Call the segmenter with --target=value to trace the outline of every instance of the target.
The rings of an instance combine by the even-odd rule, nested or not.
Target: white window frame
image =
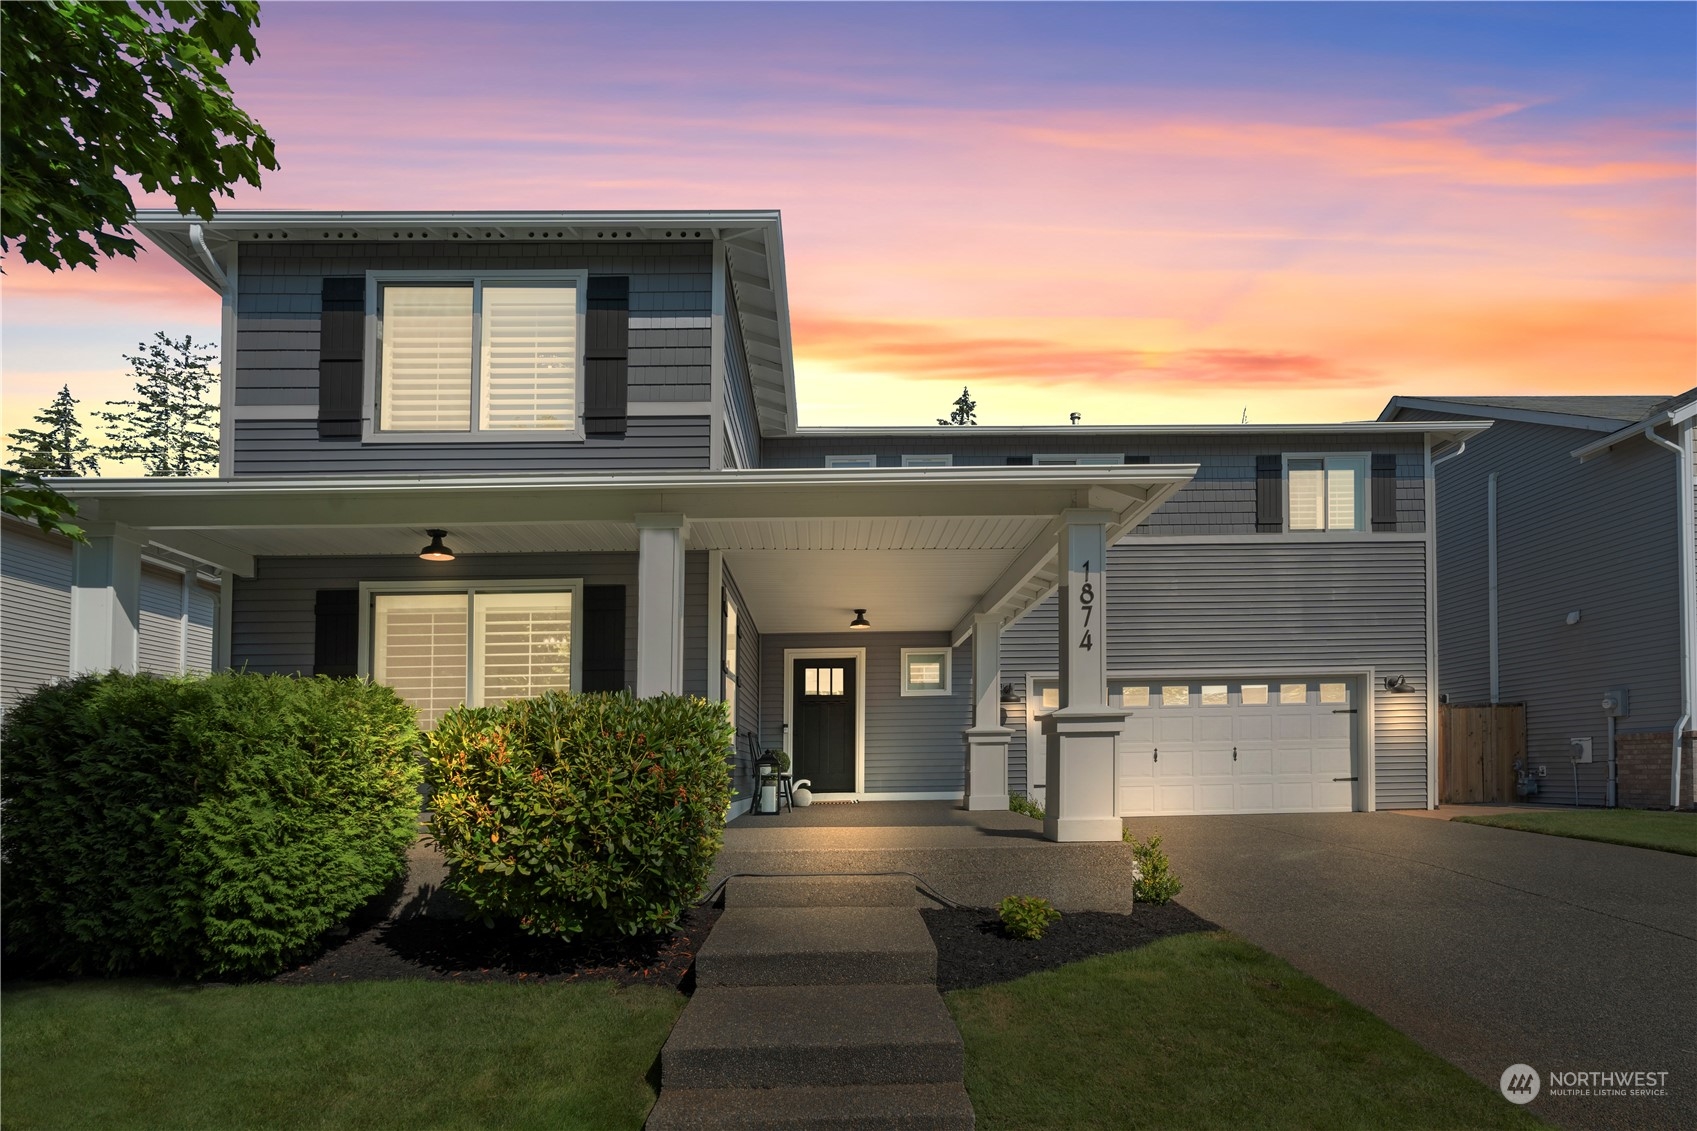
[[[358,672],[362,679],[373,679],[374,598],[379,595],[424,594],[464,594],[468,604],[468,635],[466,695],[464,702],[468,702],[481,674],[481,660],[474,652],[469,635],[476,630],[470,613],[472,597],[478,593],[508,593],[523,592],[570,593],[572,614],[570,691],[575,694],[581,691],[583,632],[583,578],[482,581],[474,579],[427,581],[363,582],[359,584],[359,629]]]
[[[1033,455],[1034,465],[1080,466],[1099,466],[1124,465],[1124,453],[1077,453],[1073,454],[1057,453],[1048,453]]]
[[[367,443],[418,443],[491,444],[583,442],[584,363],[588,270],[574,270],[514,270],[368,271],[366,275],[362,442]],[[485,282],[571,283],[576,291],[577,317],[574,404],[574,420],[571,428],[480,430],[482,333],[481,308],[476,299]],[[473,288],[473,324],[470,423],[469,430],[440,432],[383,430],[378,427],[378,397],[382,375],[379,368],[381,359],[379,298],[383,285],[407,283],[430,284],[470,284]]]
[[[1290,452],[1282,454],[1283,528],[1285,533],[1299,536],[1324,537],[1360,535],[1369,529],[1368,507],[1371,484],[1371,452]],[[1329,483],[1327,496],[1322,500],[1320,511],[1328,526],[1319,530],[1298,530],[1291,527],[1291,494],[1290,465],[1292,460],[1320,460],[1324,471],[1329,474],[1331,461],[1350,461],[1358,472],[1355,493],[1355,525],[1350,528],[1334,528],[1330,526]]]
[[[901,458],[901,466],[917,468],[936,467],[953,467],[951,454],[926,454],[912,455],[904,454]]]
[[[900,696],[905,697],[946,697],[952,694],[952,648],[947,645],[932,647],[904,647],[900,649]],[[939,653],[943,656],[941,688],[925,688],[913,687],[909,681],[909,656],[914,655],[934,655]]]
[[[875,469],[877,465],[877,456],[869,455],[826,455],[825,460],[825,468],[830,469],[854,469],[858,470]]]

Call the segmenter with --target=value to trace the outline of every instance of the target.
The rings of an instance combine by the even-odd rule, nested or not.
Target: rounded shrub
[[[358,681],[232,673],[171,678],[110,672],[49,684],[17,703],[5,718],[3,738],[3,913],[6,952],[45,970],[108,974],[163,965],[193,976],[272,974],[403,872],[406,849],[418,834],[419,736],[413,711],[388,688]]]
[[[730,763],[733,733],[722,704],[676,695],[637,700],[625,694],[549,694],[486,708],[457,708],[443,716],[427,739],[427,775],[432,794],[431,830],[451,866],[447,886],[487,921],[508,917],[536,935],[629,934],[669,929],[700,892],[722,843],[724,815],[731,798]]]

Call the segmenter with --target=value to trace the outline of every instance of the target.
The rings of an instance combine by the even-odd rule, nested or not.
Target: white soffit
[[[845,632],[856,608],[865,608],[874,632],[905,631],[948,631],[974,604],[1014,558],[1017,552],[980,550],[892,551],[728,551],[724,560],[762,634]]]

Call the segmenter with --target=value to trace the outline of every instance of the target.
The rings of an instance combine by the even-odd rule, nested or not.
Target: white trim
[[[1427,723],[1425,739],[1428,751],[1427,766],[1427,808],[1432,811],[1439,807],[1438,783],[1439,769],[1438,741],[1439,656],[1437,598],[1436,485],[1432,443],[1429,436],[1425,444],[1423,474],[1424,506],[1424,534],[1427,540],[1425,555],[1425,625],[1427,637],[1427,674],[1426,681]]]
[[[230,248],[228,265],[224,268],[225,278],[221,291],[220,389],[219,455],[218,476],[227,477],[235,475],[235,408],[239,372],[238,329],[239,244]]]
[[[582,672],[583,578],[484,581],[469,578],[443,580],[375,582],[359,582],[359,629],[357,671],[361,678],[372,679],[372,616],[373,598],[378,595],[435,593],[440,594],[465,594],[468,602],[468,637],[466,702],[470,701],[479,674],[480,662],[471,645],[471,635],[475,630],[470,613],[472,595],[479,593],[544,592],[570,592],[572,616],[570,690],[575,693],[580,690]]]
[[[728,283],[728,259],[724,242],[715,239],[712,252],[710,284],[710,380],[707,410],[709,417],[709,446],[708,467],[718,470],[727,447],[725,441],[728,431],[725,420],[726,350],[727,327],[726,322],[726,287]],[[743,453],[737,452],[734,457],[739,467],[747,463]]]
[[[952,695],[952,658],[953,648],[948,645],[933,647],[904,647],[900,649],[900,666],[899,673],[901,697],[947,697]],[[943,655],[942,672],[942,686],[938,688],[911,688],[908,679],[908,657],[913,654],[938,654]]]
[[[855,801],[869,803],[888,801],[964,801],[964,794],[960,791],[940,791],[922,792],[877,792],[853,794],[849,793],[812,793],[813,801]]]
[[[833,469],[873,470],[877,468],[877,456],[872,454],[856,455],[839,455],[825,455],[825,468]]]
[[[365,336],[363,370],[362,443],[491,444],[583,442],[584,360],[587,319],[588,270],[584,269],[534,270],[443,269],[439,270],[368,270],[365,274]],[[570,283],[575,291],[576,313],[573,405],[574,427],[557,429],[481,430],[483,317],[481,298],[486,280],[501,282],[521,281]],[[386,284],[405,283],[470,283],[473,293],[471,383],[468,430],[441,432],[386,430],[378,428],[378,393],[380,385],[379,295]]]
[[[1125,465],[1124,453],[1113,453],[1097,452],[1095,453],[1037,453],[1032,456],[1034,466],[1108,466]]]
[[[1377,544],[1396,541],[1411,542],[1426,541],[1426,535],[1422,533],[1355,531],[1284,531],[1279,533],[1214,535],[1170,535],[1151,532],[1146,534],[1131,532],[1122,537],[1115,545],[1123,546],[1190,544],[1201,545],[1213,544],[1282,545],[1322,542],[1328,545],[1344,542],[1369,542]]]
[[[724,583],[723,554],[722,550],[709,550],[707,554],[707,646],[705,698],[721,703],[725,702],[724,689],[725,682],[723,629],[724,625],[724,602],[729,599]],[[731,719],[734,729],[737,720]]]
[[[1355,489],[1355,525],[1335,534],[1371,534],[1370,491],[1372,468],[1372,452],[1285,452],[1280,454],[1284,501],[1282,534],[1330,539],[1335,536],[1330,524],[1329,460],[1358,460],[1361,466]],[[1292,530],[1290,526],[1291,497],[1290,480],[1290,464],[1291,460],[1318,460],[1322,462],[1322,473],[1325,478],[1326,491],[1321,501],[1321,512],[1327,527],[1321,530]]]
[[[853,648],[785,648],[784,653],[784,703],[782,748],[794,758],[793,741],[794,661],[798,659],[827,659],[850,658],[857,661],[856,692],[856,716],[854,750],[855,762],[855,790],[853,794],[815,794],[815,798],[834,799],[846,797],[861,798],[865,797],[865,700],[867,676],[865,647]]]
[[[1493,422],[1487,419],[1461,418],[1453,420],[1411,421],[1372,421],[1331,423],[1126,425],[1077,426],[1060,425],[982,425],[971,428],[971,435],[1040,436],[1202,435],[1240,438],[1296,435],[1431,433],[1447,438],[1462,439],[1487,430]],[[867,437],[890,438],[959,438],[962,428],[950,426],[820,426],[796,428],[792,435],[800,439]]]
[[[228,570],[220,570],[217,610],[215,616],[215,642],[213,667],[215,671],[228,670],[232,665],[234,592],[235,574]]]
[[[952,467],[952,454],[942,453],[934,454],[902,454],[901,459],[901,467]]]
[[[732,800],[727,814],[726,823],[734,820],[749,813],[752,809],[754,798],[751,793],[750,797]]]

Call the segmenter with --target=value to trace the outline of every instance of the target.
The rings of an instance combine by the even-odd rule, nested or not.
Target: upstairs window
[[[877,467],[877,459],[875,455],[832,455],[825,458],[825,466],[829,469],[868,469]]]
[[[1287,529],[1294,532],[1359,531],[1365,528],[1365,481],[1369,457],[1362,455],[1286,456],[1287,504]]]
[[[1124,454],[1097,453],[1099,454],[1038,454],[1033,457],[1035,465],[1067,466],[1120,465],[1125,462]]]
[[[946,454],[907,454],[902,456],[902,466],[909,468],[925,468],[952,467],[952,455]]]
[[[519,439],[525,434],[574,435],[578,432],[583,284],[580,276],[544,275],[485,275],[450,278],[379,278],[377,285],[378,370],[375,391],[377,433],[422,437]]]

